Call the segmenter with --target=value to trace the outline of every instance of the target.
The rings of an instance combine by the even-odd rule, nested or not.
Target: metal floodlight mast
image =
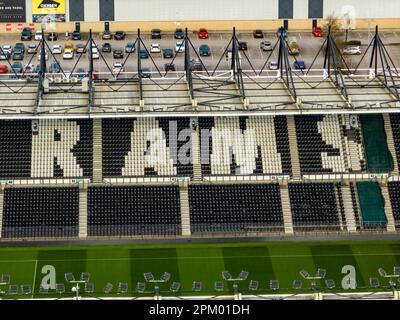
[[[397,71],[397,69],[393,62],[384,45],[380,37],[378,30],[378,26],[376,26],[376,30],[375,35],[372,41],[373,47],[370,62],[370,69],[374,68],[375,73],[375,77],[393,94],[398,101],[400,101],[400,97],[399,88],[394,78],[392,67],[393,66],[394,70]],[[378,63],[380,63],[381,69],[382,67],[383,79],[378,73]],[[392,65],[389,64],[389,59]]]
[[[93,74],[94,70],[93,53],[93,45],[94,43],[92,33],[92,29],[90,29],[89,34],[89,69],[88,76],[89,74],[88,89],[88,102],[89,112],[91,112],[94,101],[93,88]]]
[[[186,80],[188,84],[190,95],[192,102],[194,99],[193,81],[192,70],[192,66],[190,56],[190,49],[188,35],[188,30],[189,29],[185,28],[185,34],[184,43],[185,43],[184,47],[185,53],[185,58],[184,63],[186,75]]]
[[[138,71],[139,89],[139,100],[142,101],[143,101],[143,92],[142,81],[143,83],[142,74],[142,68],[140,50],[141,52],[140,28],[139,30],[138,28],[138,36],[137,47],[138,45],[137,52],[137,67]]]
[[[43,94],[43,82],[45,78],[46,72],[45,45],[45,41],[44,32],[42,28],[42,39],[41,41],[40,66],[38,78],[38,89],[35,107],[35,113],[38,112],[41,98],[42,100]]]

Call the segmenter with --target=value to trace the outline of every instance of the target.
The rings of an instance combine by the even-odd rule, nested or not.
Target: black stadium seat
[[[236,184],[234,185],[193,185],[189,187],[189,197],[191,229],[192,233],[238,232],[250,232],[283,231],[283,218],[280,195],[279,186],[275,184]]]

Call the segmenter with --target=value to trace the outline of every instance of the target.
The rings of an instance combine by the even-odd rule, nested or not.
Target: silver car
[[[270,41],[262,41],[260,44],[260,49],[263,51],[272,51],[273,49],[272,45]]]
[[[348,55],[359,55],[361,54],[361,50],[359,46],[349,46],[344,49],[343,50],[343,54]]]

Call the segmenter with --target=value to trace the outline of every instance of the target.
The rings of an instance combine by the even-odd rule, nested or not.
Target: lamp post
[[[76,294],[75,299],[78,300],[79,300],[79,295],[80,289],[79,284],[84,284],[88,282],[90,277],[90,274],[87,272],[83,272],[81,275],[80,280],[75,280],[75,279],[74,275],[70,272],[69,273],[65,273],[65,280],[69,283],[73,284],[74,285],[72,288],[72,292]]]
[[[304,269],[299,272],[302,277],[307,280],[310,280],[311,282],[311,289],[313,292],[315,301],[316,300],[322,300],[322,293],[321,293],[317,291],[317,287],[316,280],[321,280],[325,278],[326,273],[326,269],[324,269],[318,268],[316,273],[315,276],[310,276],[310,274],[305,270]]]
[[[396,300],[400,300],[400,292],[395,289],[397,289],[397,285],[395,281],[395,279],[400,279],[400,266],[394,266],[393,269],[393,274],[388,274],[381,266],[378,270],[378,272],[381,277],[389,279],[389,286],[392,291],[393,291],[395,301]]]

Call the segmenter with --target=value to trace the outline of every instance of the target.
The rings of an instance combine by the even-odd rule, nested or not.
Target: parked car
[[[112,39],[112,35],[110,31],[104,31],[103,36],[102,34],[102,39],[105,40],[110,40]]]
[[[175,30],[174,37],[176,39],[183,39],[185,35],[184,31],[182,31],[184,30],[179,28]]]
[[[114,49],[113,52],[113,58],[116,59],[120,59],[124,57],[124,53],[123,51],[118,49]]]
[[[287,41],[289,50],[289,54],[294,55],[296,55],[300,53],[300,49],[298,44],[297,42],[297,38],[293,36],[289,37],[288,36]]]
[[[35,40],[37,41],[41,41],[43,38],[42,30],[37,30],[35,33]]]
[[[163,58],[173,58],[174,54],[173,50],[171,49],[163,49]]]
[[[115,62],[113,66],[113,70],[112,68],[114,74],[117,74],[125,71],[123,64],[120,62]]]
[[[176,41],[175,51],[178,52],[185,52],[185,45],[184,41],[178,41],[177,43]]]
[[[29,43],[28,48],[27,50],[28,54],[33,54],[37,52],[37,46],[34,44],[30,44]]]
[[[112,52],[112,47],[110,43],[103,43],[102,48],[102,52]]]
[[[248,49],[247,42],[243,41],[239,41],[238,44],[238,49],[243,51],[247,51]]]
[[[131,53],[135,52],[135,44],[131,42],[128,42],[125,47],[125,52],[127,53]]]
[[[56,41],[58,40],[58,36],[57,33],[53,32],[49,32],[48,37],[47,35],[47,40],[50,41]]]
[[[3,52],[5,51],[1,52],[0,53],[0,60],[5,60],[9,59],[11,55],[7,52]]]
[[[92,47],[92,58],[95,59],[100,59],[100,55],[99,51],[97,47]]]
[[[12,55],[14,61],[15,60],[24,60],[24,52],[19,48],[14,48],[13,57]]]
[[[77,44],[75,48],[76,48],[76,52],[79,53],[86,53],[87,51],[86,46],[83,44]]]
[[[205,28],[201,28],[199,31],[198,37],[200,38],[198,39],[208,39],[209,35],[207,30]]]
[[[316,37],[323,37],[323,31],[321,27],[315,26],[317,27],[313,27],[312,30],[312,34]]]
[[[80,81],[84,78],[86,77],[86,73],[84,69],[83,68],[79,68],[78,70],[77,68],[77,72],[76,75],[79,81]]]
[[[25,45],[22,43],[16,43],[14,47],[14,51],[18,49],[24,53],[25,53]]]
[[[304,61],[302,60],[296,60],[294,63],[294,68],[297,70],[302,70],[306,69],[306,66]]]
[[[14,74],[14,72],[17,73],[22,73],[23,69],[23,67],[22,63],[18,62],[14,62],[11,67],[13,69],[11,70]]]
[[[160,45],[156,43],[152,43],[154,44],[151,44],[150,52],[153,53],[160,53],[161,51]]]
[[[31,41],[32,39],[32,32],[30,28],[24,28],[22,31],[21,36],[21,40],[24,41]]]
[[[278,67],[278,62],[274,60],[273,61],[269,61],[268,64],[268,69],[271,70],[278,70],[279,66]]]
[[[114,39],[117,40],[124,40],[126,35],[127,34],[123,31],[117,31],[114,35]]]
[[[262,30],[260,29],[256,29],[258,30],[254,30],[253,35],[254,38],[264,38],[264,35]]]
[[[42,52],[41,49],[38,53],[37,58],[38,56],[38,61],[40,61]],[[45,51],[45,60],[47,61],[49,57],[46,49]]]
[[[62,70],[61,69],[58,63],[55,62],[51,64],[49,68],[49,73],[58,73]]]
[[[152,29],[151,32],[151,39],[159,39],[163,38],[161,36],[161,30],[159,29]]]
[[[204,44],[199,47],[199,52],[200,56],[210,56],[211,54],[210,47],[207,45]]]
[[[150,78],[151,76],[151,72],[149,68],[142,68],[141,72],[140,73],[141,78]]]
[[[74,57],[74,51],[70,50],[65,50],[63,54],[63,59],[66,60],[72,60]]]
[[[7,65],[0,65],[0,74],[6,74],[10,71],[9,70]]]
[[[165,65],[164,63],[164,68],[166,72],[171,71],[176,71],[175,64],[173,63],[166,63]]]
[[[139,54],[140,58],[145,59],[147,59],[149,57],[149,53],[146,51],[148,50],[142,49],[139,51]]]
[[[260,49],[263,51],[271,51],[273,50],[272,43],[269,41],[262,41],[260,44]]]
[[[64,51],[67,50],[75,51],[74,50],[74,46],[72,42],[66,42],[64,45]]]
[[[81,40],[81,35],[80,31],[75,30],[72,34],[72,40]]]
[[[3,53],[11,55],[13,50],[12,51],[12,46],[10,45],[3,45],[2,49],[3,51]]]
[[[345,48],[344,48],[342,52],[343,54],[348,55],[359,55],[361,54],[361,50],[359,46],[349,46]]]
[[[191,70],[194,71],[201,71],[203,70],[203,66],[201,62],[202,61],[196,60],[194,60],[194,59],[190,61]]]
[[[62,49],[61,45],[57,44],[53,45],[52,49],[52,53],[55,54],[60,54],[62,53]]]

